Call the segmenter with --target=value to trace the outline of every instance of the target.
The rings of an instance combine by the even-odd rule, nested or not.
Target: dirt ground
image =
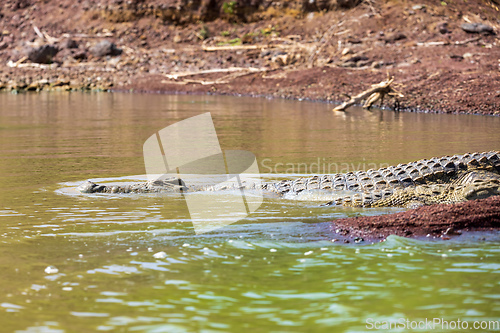
[[[6,89],[24,90],[67,89],[132,90],[136,91],[208,93],[306,99],[339,102],[392,75],[404,96],[398,100],[400,109],[427,112],[500,114],[500,21],[498,0],[444,1],[363,0],[353,8],[341,8],[337,2],[257,1],[208,2],[212,12],[203,9],[204,2],[196,2],[96,0],[77,2],[70,0],[7,0],[0,12],[0,86]],[[30,50],[44,44],[55,45],[59,51],[51,57],[52,64],[32,63],[29,58]],[[95,52],[95,44],[104,39],[113,42],[122,54]],[[460,25],[469,22],[487,24],[493,32],[470,33],[463,30]],[[394,100],[387,100],[385,106],[394,107]],[[203,74],[208,69],[216,73]],[[222,72],[230,68],[233,72]]]
[[[386,98],[384,106],[400,111],[500,115],[500,5],[498,0],[282,0],[240,0],[234,1],[212,0],[82,0],[4,0],[0,12],[0,89],[15,91],[66,90],[91,90],[175,93],[202,93],[318,100],[337,104],[390,76],[395,78],[395,88],[405,95],[397,100]],[[464,221],[498,221],[500,201],[496,198],[451,206],[433,206],[403,213],[364,220],[352,220],[354,230],[362,223],[376,223],[375,230],[386,222],[390,232],[408,236],[420,234],[407,229],[418,220],[425,224],[442,223],[443,227]],[[457,207],[468,207],[456,215]],[[475,212],[485,212],[479,220]],[[325,104],[325,113],[333,107]],[[394,228],[394,223],[408,227]],[[346,226],[347,221],[335,221]]]
[[[439,238],[445,240],[460,236],[463,232],[474,231],[488,231],[500,229],[500,196],[494,196],[489,198],[476,201],[472,201],[451,205],[441,205],[425,206],[396,214],[335,220],[332,227],[340,237],[341,240],[356,241],[356,240],[377,241],[383,240],[390,235],[396,235],[404,237],[429,238]]]

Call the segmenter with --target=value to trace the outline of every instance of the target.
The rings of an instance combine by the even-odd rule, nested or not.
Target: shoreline
[[[159,0],[132,1],[128,4],[112,0],[95,0],[95,7],[66,0],[36,4],[36,11],[29,6],[21,8],[10,2],[1,10],[2,24],[0,31],[0,90],[32,91],[59,90],[135,91],[139,92],[192,93],[278,98],[339,103],[390,77],[395,77],[394,86],[405,95],[397,100],[387,98],[382,107],[412,112],[466,114],[500,115],[500,31],[499,8],[479,0],[445,6],[426,1],[410,0],[404,3],[374,2],[370,5],[353,1],[347,7],[309,8],[294,0],[285,1],[256,7],[242,0],[231,15],[224,11],[223,4],[218,14],[197,12],[198,8],[165,9],[165,4]],[[176,9],[185,13],[182,23],[173,19]],[[60,9],[72,7],[71,14]],[[470,26],[482,28],[471,31]]]
[[[34,6],[28,1],[9,1],[0,10],[0,91],[95,91],[140,92],[170,94],[213,94],[227,96],[242,96],[317,102],[333,106],[393,75],[395,87],[405,95],[396,102],[392,99],[386,100],[382,108],[408,112],[487,115],[500,116],[500,25],[498,4],[493,1],[474,0],[449,3],[426,0],[409,0],[404,2],[364,1],[261,1],[167,2],[159,0],[126,1],[95,0],[82,3],[69,0],[37,2]],[[410,226],[413,214],[433,225],[453,225],[464,219],[475,220],[473,212],[490,211],[492,220],[500,218],[499,201],[485,199],[465,203],[469,210],[463,210],[460,216],[454,213],[459,206],[437,205],[415,210],[409,210],[401,222]],[[358,221],[375,222],[375,217],[370,220],[351,220],[344,228],[360,228]],[[403,218],[397,215],[386,215],[382,218],[388,225]]]

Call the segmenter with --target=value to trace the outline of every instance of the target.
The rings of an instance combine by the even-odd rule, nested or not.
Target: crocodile
[[[296,195],[305,191],[313,191],[317,190],[329,193],[340,193],[335,199],[326,205],[340,205],[354,207],[402,207],[411,208],[439,203],[456,203],[500,194],[500,152],[496,151],[489,152],[471,153],[420,160],[408,163],[375,170],[359,171],[340,174],[323,175],[273,182],[267,182],[257,185],[250,183],[246,183],[239,187],[249,188],[255,188],[282,196]],[[175,177],[122,186],[116,185],[98,185],[88,180],[78,188],[82,193],[150,193],[173,192],[187,192],[207,190],[219,190],[228,188],[188,185],[181,179]],[[347,191],[348,195],[341,195]]]

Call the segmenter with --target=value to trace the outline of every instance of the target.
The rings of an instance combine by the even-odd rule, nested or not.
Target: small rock
[[[91,54],[96,57],[112,56],[116,56],[122,54],[122,50],[118,48],[117,47],[114,43],[107,40],[103,40],[95,45],[90,49]]]
[[[38,82],[33,82],[29,84],[26,88],[27,91],[39,91],[41,88]]]
[[[405,34],[397,32],[390,35],[383,39],[387,43],[392,43],[396,41],[402,40],[407,38]]]
[[[174,43],[178,43],[182,42],[182,37],[178,34],[174,36],[173,41]]]
[[[63,60],[63,61],[69,58],[71,58],[72,54],[72,50],[64,48],[59,52],[58,52],[57,56],[57,60]]]
[[[61,48],[68,49],[74,49],[78,48],[79,45],[78,42],[72,39],[66,39],[60,44]]]
[[[288,54],[280,54],[275,56],[272,59],[272,61],[280,66],[285,66],[291,63],[291,59]]]
[[[344,56],[348,54],[352,54],[352,50],[349,48],[344,48],[342,51],[342,56]]]
[[[493,27],[490,26],[482,23],[465,23],[461,25],[461,29],[469,33],[482,33],[486,35],[489,34],[494,35],[495,33]]]
[[[8,48],[9,44],[6,42],[1,42],[0,45],[0,51],[5,49]]]
[[[419,4],[415,5],[411,8],[414,10],[422,10],[426,8],[426,6],[422,4]]]
[[[356,0],[336,0],[335,3],[336,7],[340,8],[344,8],[347,9],[352,8],[359,4],[362,1]]]
[[[72,54],[73,59],[78,60],[83,60],[87,59],[87,52],[84,50],[77,50],[76,52]]]
[[[32,47],[28,48],[26,54],[29,60],[30,60],[35,63],[45,64],[49,64],[52,63],[52,60],[54,56],[58,53],[59,49],[55,46],[46,44],[38,47]]]
[[[459,230],[454,229],[453,227],[449,227],[443,234],[444,235],[461,235],[462,232]]]
[[[346,40],[347,43],[356,44],[361,44],[362,42],[361,40],[353,37],[351,37]]]
[[[58,78],[52,85],[54,87],[59,87],[66,86],[70,84],[70,79],[65,77],[60,77],[62,78]]]
[[[347,59],[346,59],[344,63],[355,63],[355,64],[362,61],[364,62],[368,60],[369,60],[369,58],[365,56],[355,55],[357,56],[353,56]]]
[[[440,22],[436,27],[436,29],[442,34],[446,34],[451,32],[448,29],[448,23],[446,22]]]

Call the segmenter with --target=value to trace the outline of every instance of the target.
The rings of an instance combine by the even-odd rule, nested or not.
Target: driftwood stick
[[[44,39],[45,39],[45,37],[41,32],[37,26],[33,25],[33,29],[35,32],[39,37],[39,38]]]
[[[424,47],[435,46],[454,45],[465,45],[469,43],[477,41],[481,39],[481,37],[475,37],[466,40],[460,41],[451,42],[447,41],[433,42],[424,43],[424,42],[418,43],[415,45]]]
[[[33,28],[35,32],[42,40],[46,40],[48,42],[52,44],[59,41],[59,39],[53,37],[44,32],[43,32],[35,25],[33,25]]]
[[[256,68],[248,67],[250,68],[236,67],[231,67],[229,68],[220,68],[190,72],[182,72],[167,74],[165,76],[170,79],[177,79],[181,77],[200,75],[206,74],[219,73],[223,73],[238,72],[245,71],[251,73],[266,71],[269,69],[265,68]]]
[[[65,38],[98,38],[107,37],[111,37],[115,36],[113,34],[109,32],[104,32],[106,33],[98,33],[93,35],[85,34],[72,34],[66,33],[62,34],[62,37]]]
[[[341,105],[336,107],[331,111],[346,111],[346,109],[355,104],[359,104],[361,101],[365,100],[363,107],[369,109],[373,104],[379,100],[383,101],[383,98],[387,95],[393,97],[397,96],[399,97],[403,97],[403,94],[393,89],[391,86],[395,78],[391,77],[377,84],[373,85],[368,89],[357,95],[352,97]]]
[[[218,51],[223,51],[230,50],[228,51],[245,50],[252,50],[261,49],[267,46],[262,45],[230,45],[212,46],[208,46],[202,45],[202,49],[205,51],[209,52]]]
[[[368,97],[363,106],[363,108],[367,108],[369,109],[377,100],[382,99],[383,94],[380,92],[375,92]]]

